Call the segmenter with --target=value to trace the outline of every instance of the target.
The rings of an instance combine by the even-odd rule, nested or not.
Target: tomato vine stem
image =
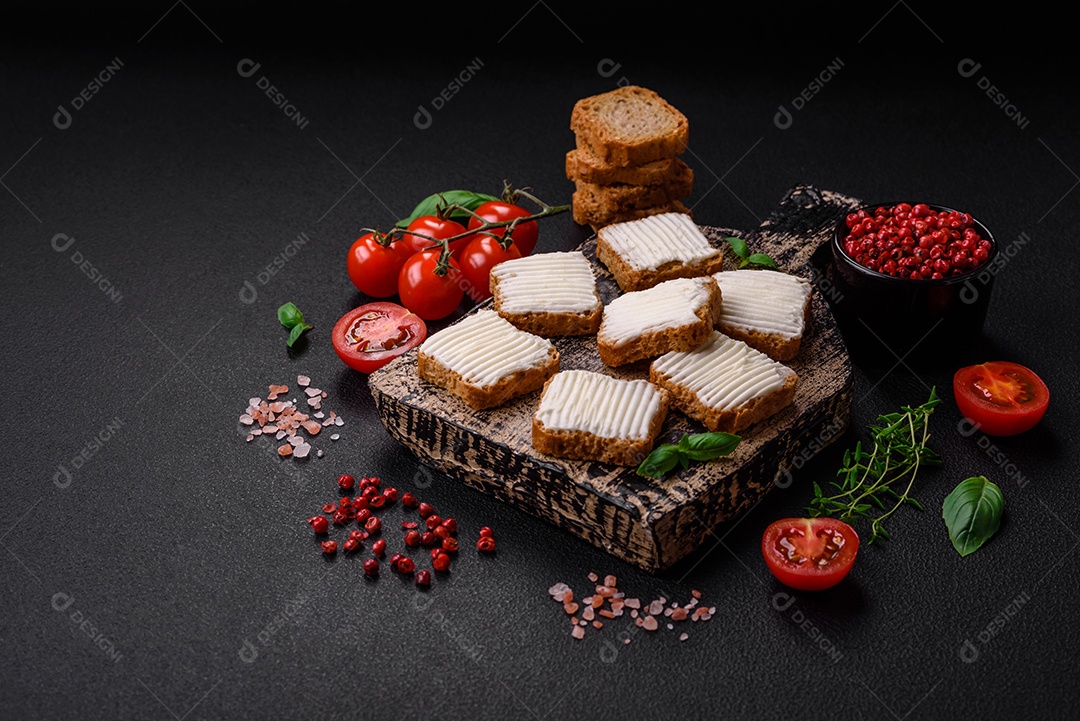
[[[449,247],[451,242],[480,234],[497,238],[504,250],[511,244],[513,231],[518,225],[530,221],[536,221],[569,211],[572,206],[568,204],[555,206],[549,205],[522,190],[511,191],[540,205],[541,210],[530,215],[503,221],[484,221],[480,226],[446,238],[439,239],[418,231],[409,231],[404,228],[395,228],[385,233],[377,229],[364,228],[360,231],[373,233],[377,242],[386,247],[392,242],[400,241],[406,234],[430,241],[435,246],[442,247],[439,260],[434,271],[438,275],[443,276],[448,272],[451,255]],[[473,211],[457,203],[444,206],[446,212],[461,211],[479,218]],[[502,228],[507,229],[502,237],[490,231]]]

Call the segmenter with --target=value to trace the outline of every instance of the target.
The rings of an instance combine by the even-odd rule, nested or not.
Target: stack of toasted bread
[[[607,225],[669,212],[689,213],[689,209],[680,201],[692,193],[693,170],[678,157],[688,146],[688,122],[685,116],[653,91],[637,86],[624,86],[612,91],[578,100],[572,111],[571,126],[576,138],[576,148],[568,152],[566,158],[566,175],[577,186],[573,196],[573,215],[576,223],[592,226],[595,231]]]

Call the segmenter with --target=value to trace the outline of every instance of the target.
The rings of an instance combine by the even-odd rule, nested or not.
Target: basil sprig
[[[769,255],[761,253],[750,253],[747,243],[742,239],[735,237],[729,237],[724,239],[729,243],[734,253],[740,258],[739,270],[751,266],[768,267],[774,269],[778,269],[777,264]]]
[[[741,440],[740,436],[727,433],[713,432],[715,433],[685,434],[678,444],[663,444],[655,448],[637,469],[637,473],[643,476],[660,479],[680,465],[685,469],[691,461],[706,461],[728,455],[734,451]]]
[[[289,301],[278,308],[277,314],[279,321],[286,329],[290,329],[290,333],[286,343],[291,348],[304,331],[308,330],[314,327],[306,323],[302,313],[295,304]]]
[[[471,210],[476,210],[482,203],[500,199],[494,196],[463,190],[452,190],[433,194],[425,198],[417,205],[409,216],[397,222],[396,227],[405,228],[415,219],[424,215],[436,215],[440,206],[447,207],[453,205],[458,205]],[[467,219],[469,216],[467,212],[460,210],[455,210],[450,213],[449,217],[454,220]]]
[[[999,529],[1004,503],[1003,496],[999,487],[983,476],[975,476],[962,481],[944,500],[942,514],[953,546],[961,556],[967,556],[982,546]]]

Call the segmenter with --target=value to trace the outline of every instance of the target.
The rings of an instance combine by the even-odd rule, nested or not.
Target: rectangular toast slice
[[[639,86],[624,86],[614,90],[579,100],[572,109],[570,127],[575,134],[578,148],[583,148],[608,165],[625,166],[639,165],[681,154],[687,147],[689,138],[687,117],[653,91]]]
[[[691,351],[668,353],[653,361],[650,367],[650,380],[671,393],[673,405],[688,416],[697,420],[714,432],[738,432],[775,414],[790,404],[794,397],[797,375],[794,371],[744,343],[714,331],[703,345]]]
[[[668,393],[643,379],[623,380],[586,370],[570,370],[555,374],[546,384],[532,424],[532,443],[536,450],[556,457],[599,461],[624,466],[638,466],[651,451],[667,415],[669,404]]]
[[[685,171],[681,171],[665,182],[652,185],[637,185],[621,183],[604,185],[577,180],[572,198],[573,207],[584,209],[588,212],[615,213],[623,210],[645,208],[667,204],[674,200],[685,198],[691,194],[693,186],[693,172],[684,164]]]
[[[491,310],[481,310],[430,336],[419,348],[418,373],[424,380],[447,389],[476,410],[499,406],[511,399],[539,389],[559,368],[559,353],[550,341],[520,330]]]
[[[626,293],[610,302],[603,311],[603,319],[596,337],[600,359],[608,366],[616,366],[674,351],[692,350],[702,344],[712,332],[721,312],[721,291],[711,276],[694,278],[682,278],[666,281],[646,290]]]
[[[496,313],[520,329],[543,337],[589,335],[596,333],[601,323],[602,305],[596,286],[591,264],[580,251],[543,253],[505,261],[493,267],[490,274],[490,286]]]
[[[647,186],[667,184],[686,174],[693,180],[693,171],[680,158],[666,158],[640,165],[630,166],[621,166],[607,165],[584,149],[574,149],[567,152],[565,164],[566,176],[573,181],[580,181],[602,185],[608,185],[617,183]]]
[[[724,301],[716,327],[724,334],[741,341],[779,361],[790,360],[797,356],[809,320],[812,285],[807,279],[781,272],[768,270],[734,270],[713,274],[723,293]]]
[[[635,220],[616,223],[602,227],[597,234],[597,256],[612,273],[623,292],[642,290],[674,278],[710,275],[722,270],[722,251],[713,246],[689,216],[679,213],[662,213]]]
[[[578,224],[591,226],[595,233],[601,228],[616,223],[629,221],[666,213],[681,213],[692,217],[691,210],[679,200],[675,200],[667,204],[639,209],[609,209],[603,210],[596,208],[573,207],[573,219]]]

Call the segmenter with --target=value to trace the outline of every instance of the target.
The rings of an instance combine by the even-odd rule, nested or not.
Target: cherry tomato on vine
[[[794,589],[811,591],[827,589],[839,583],[849,572],[855,560],[860,541],[853,527],[834,518],[820,517],[816,518],[790,518],[778,520],[767,527],[762,538],[762,551],[767,567],[777,580]]]
[[[476,216],[471,217],[467,227],[471,230],[480,226],[483,222],[480,218],[492,222],[510,221],[515,218],[526,217],[533,214],[526,209],[519,206],[502,201],[487,201],[479,206],[475,211]],[[517,245],[522,257],[526,256],[532,253],[537,243],[538,233],[538,225],[536,220],[523,222],[515,228],[512,237],[513,244]],[[506,228],[497,228],[489,231],[501,237],[505,234]]]
[[[414,253],[421,250],[437,246],[426,238],[410,234],[411,230],[438,239],[446,239],[466,232],[466,228],[455,220],[440,218],[434,215],[422,215],[413,220],[407,227],[399,242],[405,243]],[[472,236],[466,236],[450,243],[451,253],[457,258],[466,245],[470,242]]]
[[[996,361],[962,368],[954,375],[954,394],[958,408],[965,417],[979,425],[979,430],[990,436],[1011,436],[1027,431],[1039,422],[1045,413],[1049,402],[1049,391],[1047,386],[1033,371],[1019,364],[1001,361]]]
[[[377,298],[385,298],[397,294],[397,280],[401,267],[412,252],[411,248],[401,241],[396,241],[385,247],[379,244],[373,233],[368,233],[357,239],[350,248],[347,258],[347,271],[351,280],[358,290],[367,295]]]
[[[332,344],[340,359],[348,366],[363,373],[371,373],[395,358],[423,342],[427,336],[426,323],[415,314],[393,302],[374,302],[357,307],[343,315],[334,326],[332,333]]]
[[[462,252],[460,260],[461,271],[465,281],[466,292],[474,301],[482,301],[491,297],[489,276],[492,268],[503,261],[522,257],[519,248],[512,242],[506,250],[502,248],[498,239],[484,235],[479,235],[470,242]]]
[[[438,320],[451,314],[461,302],[464,296],[460,265],[451,257],[448,272],[441,276],[435,272],[441,253],[440,247],[417,252],[409,258],[402,267],[398,279],[398,293],[404,306],[425,320]]]

